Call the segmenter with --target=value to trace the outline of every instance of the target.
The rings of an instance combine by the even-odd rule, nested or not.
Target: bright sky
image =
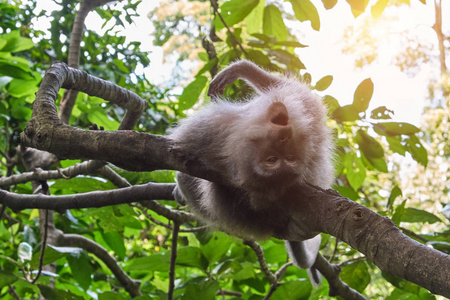
[[[321,27],[319,32],[312,30],[308,21],[302,23],[295,29],[303,33],[299,41],[309,47],[298,50],[298,54],[313,77],[313,83],[326,75],[333,75],[334,80],[331,86],[325,92],[338,99],[342,106],[352,102],[354,92],[359,83],[368,77],[372,78],[375,88],[370,108],[374,108],[384,105],[395,111],[395,120],[409,122],[418,125],[427,93],[427,86],[431,77],[436,75],[436,66],[424,68],[414,77],[410,78],[393,65],[392,57],[400,48],[400,43],[381,43],[379,50],[380,59],[374,64],[361,70],[354,68],[353,60],[347,55],[341,53],[343,30],[348,26],[361,24],[362,16],[356,19],[352,16],[349,6],[346,2],[341,0],[333,9],[327,11],[320,0],[312,0],[318,9],[321,20]],[[156,1],[142,1],[137,10],[142,15],[134,19],[135,23],[127,27],[126,36],[129,41],[138,41],[142,43],[142,50],[153,51],[150,55],[151,63],[149,68],[143,71],[152,83],[159,84],[169,79],[171,75],[171,66],[163,67],[162,48],[152,46],[152,33],[153,27],[146,14],[160,2]],[[434,22],[434,8],[431,2],[425,6],[417,0],[411,0],[411,6],[402,8],[397,13],[402,21],[391,25],[406,28],[419,35],[421,41],[429,41],[436,45],[437,38],[431,27]],[[89,28],[97,31],[101,31],[100,27],[102,23],[96,14],[89,14],[86,24]],[[450,30],[450,24],[445,17],[445,10],[450,8],[443,7],[444,17],[444,32]],[[54,4],[50,1],[38,1],[39,5],[48,9]],[[386,29],[381,26],[375,31],[382,36]],[[46,24],[38,25],[45,28]]]

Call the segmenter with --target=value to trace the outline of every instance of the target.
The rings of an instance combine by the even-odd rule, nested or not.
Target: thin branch
[[[263,250],[261,246],[256,242],[254,241],[247,240],[243,241],[243,243],[251,248],[255,253],[258,259],[261,269],[269,280],[269,282],[273,285],[278,285],[277,277],[273,274],[272,274],[267,265],[264,256]]]
[[[173,300],[173,294],[175,287],[175,268],[177,256],[177,250],[178,236],[180,225],[176,220],[173,225],[172,237],[171,254],[170,258],[169,277],[169,285],[168,289],[167,298],[169,300]]]
[[[41,274],[43,265],[43,261],[45,252],[47,239],[48,229],[48,224],[49,214],[48,210],[45,210],[45,211],[44,232],[41,241],[41,250],[39,258],[39,261],[38,272],[36,276],[33,280],[30,281],[31,284],[35,284],[36,282],[39,278]]]
[[[139,287],[140,287],[140,282],[129,277],[121,268],[118,264],[114,257],[111,256],[105,248],[93,241],[83,236],[75,234],[64,234],[59,231],[57,242],[59,246],[66,246],[79,247],[97,256],[101,260],[105,263],[125,289],[132,297],[136,297],[141,295]]]
[[[247,56],[248,54],[241,44],[235,36],[218,10],[218,6],[216,0],[211,0],[210,2],[214,10],[214,11],[219,17],[221,21],[229,33],[231,38],[239,47],[243,53]]]

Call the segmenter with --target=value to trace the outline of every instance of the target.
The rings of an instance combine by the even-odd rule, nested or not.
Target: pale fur
[[[229,187],[180,173],[177,174],[178,184],[175,197],[181,202],[186,201],[189,208],[203,221],[229,233],[247,239],[264,239],[277,234],[277,226],[284,226],[288,220],[281,220],[282,216],[270,209],[254,203],[270,203],[277,200],[277,196],[286,187],[282,183],[277,185],[257,184],[268,175],[254,163],[256,149],[250,147],[249,138],[264,129],[268,108],[275,102],[282,102],[287,109],[293,130],[292,139],[297,142],[301,153],[300,161],[294,171],[294,181],[301,185],[307,183],[329,189],[333,180],[333,171],[331,146],[332,142],[330,129],[326,125],[326,109],[319,97],[311,92],[308,86],[292,78],[275,76],[270,74],[248,61],[238,61],[220,72],[211,84],[210,91],[221,93],[225,85],[241,77],[257,91],[257,95],[241,102],[233,102],[213,96],[212,103],[195,114],[181,121],[176,128],[171,130],[169,136],[182,148],[194,149],[195,155],[201,157],[211,168],[225,176],[230,183]],[[308,269],[314,263],[320,243],[320,236],[304,242],[287,242],[287,247],[297,266]],[[314,273],[311,280],[317,283],[318,273]],[[297,253],[292,253],[292,249],[299,249]]]

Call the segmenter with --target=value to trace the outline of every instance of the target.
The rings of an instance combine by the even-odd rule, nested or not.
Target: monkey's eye
[[[293,155],[287,155],[289,156],[285,156],[287,157],[285,158],[287,162],[291,163],[295,162],[296,159],[295,158]]]
[[[278,160],[278,158],[274,156],[271,156],[267,158],[266,161],[267,163],[272,164],[276,163]]]

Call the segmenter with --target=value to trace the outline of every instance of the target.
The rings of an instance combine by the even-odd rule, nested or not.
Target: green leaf
[[[39,284],[38,286],[42,295],[43,295],[45,299],[49,299],[68,300],[83,300],[84,298],[80,296],[74,294],[63,290],[53,288],[49,286]]]
[[[346,154],[344,165],[346,169],[347,173],[346,176],[350,184],[355,191],[359,190],[358,189],[362,184],[363,183],[366,176],[366,171],[363,163],[361,159],[355,155],[350,152]]]
[[[347,106],[339,107],[333,112],[331,117],[337,121],[340,122],[351,122],[362,119],[360,118],[358,111],[352,106],[354,105],[345,105]]]
[[[400,154],[404,156],[407,150],[406,143],[402,144],[403,139],[402,138],[401,136],[386,136],[386,139],[389,144],[390,149],[394,152]]]
[[[297,280],[293,281],[289,281],[284,283],[279,287],[276,290],[270,298],[270,299],[275,300],[279,300],[294,299],[299,300],[303,299],[307,300],[311,294],[312,288],[311,284],[307,281],[303,280]]]
[[[182,300],[190,300],[194,299],[199,300],[206,300],[215,299],[215,297],[220,288],[220,286],[218,282],[214,280],[207,278],[201,278],[201,281],[195,280],[191,281],[186,285],[186,289],[185,293],[181,297]]]
[[[368,133],[361,129],[357,131],[356,139],[355,139],[366,158],[380,158],[384,157],[384,152],[383,148],[379,142],[374,138],[367,134]]]
[[[220,12],[227,25],[230,27],[242,21],[258,4],[260,0],[249,0],[245,1],[237,0],[231,0],[223,3],[220,7]],[[216,18],[214,22],[215,26],[218,31],[224,28],[224,25],[220,19],[221,18]]]
[[[370,275],[366,262],[355,262],[357,263],[352,263],[343,267],[339,277],[350,286],[359,292],[363,292],[370,282],[371,278],[370,279]]]
[[[395,209],[394,213],[392,217],[392,220],[398,227],[402,219],[405,212],[406,199],[401,204],[395,207]]]
[[[308,47],[308,46],[295,41],[278,41],[274,43],[274,45],[281,46],[291,47],[298,48],[303,48]]]
[[[204,76],[198,76],[195,80],[185,87],[180,97],[179,98],[179,110],[185,110],[191,108],[198,100],[200,95],[205,87],[205,86],[207,82],[207,78]]]
[[[6,60],[0,59],[0,75],[4,75],[15,78],[27,80],[30,80],[35,79],[34,78],[30,69],[26,68],[26,69],[22,66],[14,62],[11,62]]]
[[[397,185],[396,185],[391,191],[390,195],[388,199],[388,203],[387,206],[388,208],[392,207],[393,204],[396,198],[400,196],[403,196],[402,191]]]
[[[198,76],[206,72],[211,70],[218,62],[218,58],[216,57],[212,58],[214,59],[208,61],[198,72],[196,75],[197,76]]]
[[[78,257],[83,250],[83,249],[75,247],[58,247],[50,245],[47,245],[45,249],[44,257],[43,261],[43,265],[47,265],[56,261],[60,259],[61,258],[71,255],[75,257]],[[30,263],[33,269],[37,268],[39,264],[39,259],[41,251],[38,251],[38,252],[34,254]]]
[[[116,231],[108,231],[110,232],[106,232],[102,233],[103,238],[110,248],[122,259],[124,259],[126,255],[126,250],[122,236]]]
[[[332,8],[336,5],[337,1],[338,0],[322,0],[322,2],[325,8],[326,9],[328,10]]]
[[[354,94],[353,106],[356,111],[358,112],[362,112],[366,111],[368,107],[373,94],[374,86],[372,80],[369,78],[361,82],[357,88]]]
[[[11,233],[5,226],[3,222],[0,222],[0,240],[7,242],[9,242],[11,238],[12,234]]]
[[[279,49],[275,50],[271,50],[271,54],[275,56],[276,60],[283,64],[284,64],[289,67],[296,69],[305,69],[305,66],[298,57],[294,54],[290,53],[287,51]]]
[[[423,210],[421,210],[414,208],[406,208],[402,218],[401,221],[403,222],[414,223],[418,222],[423,223],[427,222],[431,224],[438,222],[443,222],[440,218],[433,214]]]
[[[340,107],[340,106],[337,100],[333,97],[329,95],[325,95],[323,99],[323,103],[324,103],[328,110],[328,114],[331,115],[332,115],[334,111]]]
[[[0,37],[0,51],[2,51],[2,49],[7,43],[6,39],[4,39]]]
[[[101,126],[103,126],[105,130],[110,131],[118,130],[117,129],[119,126],[119,122],[110,118],[105,112],[105,111],[98,107],[94,109],[93,110],[91,106],[91,110],[88,113],[88,119],[92,124],[96,124],[100,127]]]
[[[289,0],[289,2],[291,2],[295,15],[295,16],[298,20],[302,22],[310,19],[312,28],[317,31],[320,29],[320,20],[319,15],[315,6],[308,0]]]
[[[67,258],[71,271],[73,277],[85,291],[88,289],[91,284],[91,276],[93,271],[91,266],[87,255],[81,255],[76,258],[69,255]]]
[[[182,247],[178,248],[178,250],[177,255],[178,253],[176,264],[179,265],[198,268],[205,271],[208,266],[208,262],[199,248],[195,247],[185,246],[187,247]]]
[[[170,260],[170,253],[168,252],[166,253],[160,253],[154,254],[147,256],[134,259],[130,259],[127,263],[127,267],[125,269],[128,271],[143,271],[147,272],[151,271],[168,272],[169,268]]]
[[[34,47],[34,44],[31,39],[22,37],[15,37],[7,39],[7,44],[0,50],[3,52],[10,52],[12,53],[27,50]]]
[[[0,288],[2,288],[5,286],[12,284],[19,279],[18,278],[18,277],[11,273],[3,270],[0,270]]]
[[[129,298],[122,295],[116,292],[108,291],[109,292],[99,293],[98,296],[98,300],[128,300]],[[139,300],[140,297],[135,297],[132,299]],[[151,298],[144,298],[141,300],[148,299],[153,299]]]
[[[413,125],[408,123],[400,122],[386,122],[382,123],[374,124],[374,130],[378,133],[382,135],[411,135],[420,132],[420,129]]]
[[[278,41],[285,41],[287,37],[287,29],[284,23],[281,12],[277,6],[271,4],[265,7],[264,11],[263,26],[263,33],[268,36],[275,36]]]
[[[100,180],[96,178],[88,177],[77,177],[70,180],[64,179],[59,179],[55,181],[55,183],[51,187],[52,194],[53,193],[64,191],[62,192],[66,193],[84,193],[93,191],[104,190],[111,190],[115,188],[115,187],[111,182],[107,182]]]
[[[386,106],[381,106],[371,111],[371,118],[374,119],[391,119],[391,113],[393,116],[394,112],[394,111],[387,109]]]
[[[231,243],[232,245],[233,238],[226,234],[221,232],[216,231],[218,232],[214,232],[210,240],[206,244],[199,246],[205,256],[208,260],[210,265],[218,262],[221,257],[229,250]]]
[[[331,84],[333,80],[333,76],[329,75],[326,76],[322,78],[318,81],[317,82],[315,86],[315,89],[319,91],[323,91],[328,88]]]
[[[8,93],[14,97],[19,98],[28,95],[33,95],[37,92],[38,88],[37,83],[36,81],[30,80],[13,79],[10,82],[7,89]]]
[[[412,135],[405,139],[407,143],[407,151],[412,154],[413,159],[420,163],[421,164],[426,167],[428,163],[428,155],[426,150],[419,140],[416,136]]]
[[[245,19],[245,23],[247,27],[247,30],[249,34],[258,33],[260,33],[263,22],[263,18],[265,5],[265,0],[260,0],[258,4],[248,15]]]
[[[373,17],[377,18],[381,16],[382,13],[386,7],[388,3],[388,0],[378,0],[378,2],[371,7],[371,12]]]
[[[358,200],[360,198],[357,192],[350,187],[346,186],[341,186],[337,185],[332,187],[334,188],[333,189],[337,191],[341,196],[348,198],[354,201]]]

